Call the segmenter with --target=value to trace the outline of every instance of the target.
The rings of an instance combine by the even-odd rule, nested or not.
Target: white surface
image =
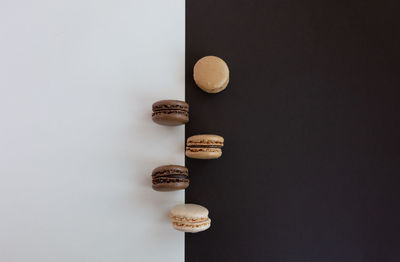
[[[184,192],[164,193],[156,192],[151,189],[150,172],[159,165],[172,163],[184,164],[184,127],[162,127],[151,122],[151,103],[161,99],[184,99],[184,0],[111,1],[69,0],[55,1],[1,0],[0,8],[0,261],[17,262],[146,261],[184,261],[184,234],[173,229],[167,217],[169,208],[184,201]]]

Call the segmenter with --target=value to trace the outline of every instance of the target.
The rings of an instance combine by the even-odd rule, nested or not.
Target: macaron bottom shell
[[[162,113],[156,114],[152,116],[152,120],[156,123],[161,125],[172,126],[176,126],[184,124],[188,122],[189,120],[188,116],[183,114],[177,113],[170,113],[164,112],[166,113]]]
[[[186,151],[186,156],[190,158],[199,159],[216,159],[221,157],[222,155],[222,150],[220,149],[216,149],[210,150],[205,148],[200,150],[197,147],[196,150],[195,150],[191,148],[187,148]]]
[[[189,182],[177,182],[175,183],[171,183],[165,184],[167,183],[157,184],[153,184],[152,187],[155,191],[166,192],[181,190],[185,189],[189,186]]]
[[[193,223],[177,222],[173,222],[172,224],[174,229],[178,230],[179,231],[190,233],[195,233],[207,230],[211,225],[211,219],[206,220],[208,221],[197,223]]]

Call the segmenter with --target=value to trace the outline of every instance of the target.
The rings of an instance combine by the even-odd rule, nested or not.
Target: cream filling
[[[170,216],[171,220],[174,222],[182,222],[197,223],[201,223],[209,220],[209,218],[208,217],[200,218],[190,218],[174,216]]]
[[[188,147],[187,146],[186,151],[195,152],[222,152],[220,148],[194,148]]]
[[[210,145],[223,146],[223,142],[212,140],[208,140],[194,141],[190,141],[190,139],[187,143],[187,146],[190,146],[195,145],[200,146],[205,145],[203,146]]]
[[[178,227],[195,228],[197,228],[209,225],[211,221],[210,219],[207,219],[207,221],[202,223],[196,223],[192,224],[188,223],[174,222],[173,221],[173,225],[177,226]]]

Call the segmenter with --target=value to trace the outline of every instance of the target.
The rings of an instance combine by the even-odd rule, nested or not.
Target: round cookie
[[[221,157],[222,153],[222,148],[224,144],[224,138],[220,136],[216,135],[208,134],[204,134],[202,135],[197,135],[189,137],[187,140],[185,153],[187,157],[191,158],[202,159],[215,159]]]
[[[157,191],[172,191],[181,190],[187,188],[189,185],[188,169],[186,167],[177,165],[166,165],[155,168],[152,173],[152,188]]]
[[[152,106],[152,120],[156,123],[162,125],[174,126],[179,125],[186,124],[189,120],[189,106],[186,102],[177,100],[160,100],[162,101],[155,102]]]
[[[229,82],[229,69],[225,61],[218,57],[214,56],[206,56],[197,61],[194,67],[193,72],[193,76],[197,86],[207,93],[216,93],[220,92],[226,88]]]
[[[199,205],[193,204],[182,204],[174,207],[170,210],[170,218],[174,228],[180,231],[194,233],[203,231],[208,229],[211,225],[211,221],[208,216],[209,212],[205,207]]]

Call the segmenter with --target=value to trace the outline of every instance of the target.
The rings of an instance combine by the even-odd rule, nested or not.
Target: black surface
[[[187,160],[192,185],[186,190],[186,202],[204,205],[210,210],[212,226],[208,231],[196,234],[186,234],[186,261],[270,261],[339,262],[400,261],[400,25],[399,4],[395,1],[325,1],[275,0],[261,1],[204,0],[186,2],[186,99],[190,106],[190,121],[186,127],[186,136],[202,133],[214,133],[226,137],[222,158],[217,160]],[[205,93],[195,86],[192,76],[192,69],[195,62],[204,55],[216,55],[226,60],[231,70],[231,82],[226,90],[215,95]]]

